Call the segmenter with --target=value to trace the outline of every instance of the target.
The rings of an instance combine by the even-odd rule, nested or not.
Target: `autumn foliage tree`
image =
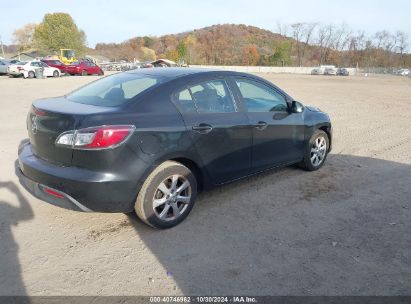
[[[28,50],[32,48],[33,46],[33,41],[36,24],[32,23],[28,23],[30,24],[27,24],[21,28],[17,29],[13,32],[13,42],[18,45],[19,52],[23,52]]]
[[[260,56],[257,49],[257,46],[253,44],[249,45],[246,45],[243,49],[243,64],[246,65],[256,65],[260,58]]]
[[[40,24],[35,27],[34,36],[34,42],[38,49],[56,53],[58,53],[61,48],[65,48],[74,49],[77,53],[81,53],[86,48],[86,36],[84,32],[78,28],[71,16],[66,13],[54,13],[50,14],[46,14]]]

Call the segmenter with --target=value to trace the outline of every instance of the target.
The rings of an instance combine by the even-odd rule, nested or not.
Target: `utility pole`
[[[5,58],[3,44],[2,39],[0,34],[0,40],[2,55],[2,57]]]

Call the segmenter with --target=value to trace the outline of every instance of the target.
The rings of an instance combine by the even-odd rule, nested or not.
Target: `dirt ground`
[[[263,75],[307,105],[314,105],[331,114],[334,130],[334,146],[325,166],[312,174],[295,168],[287,168],[263,174],[201,194],[190,216],[178,227],[165,231],[156,231],[144,225],[133,215],[115,214],[78,213],[57,208],[42,202],[32,196],[20,186],[14,170],[18,144],[26,135],[25,116],[33,99],[64,94],[98,77],[67,77],[58,79],[32,80],[0,78],[0,295],[236,295],[411,295],[411,79],[398,77],[339,77],[284,75]]]

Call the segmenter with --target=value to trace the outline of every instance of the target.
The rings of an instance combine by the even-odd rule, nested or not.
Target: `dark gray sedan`
[[[317,170],[323,165],[331,148],[332,138],[332,128],[329,116],[316,108],[304,106],[275,85],[255,75],[235,72],[184,68],[156,68],[130,71],[105,77],[62,97],[34,101],[27,118],[29,140],[19,146],[19,170],[22,182],[34,195],[54,205],[81,211],[112,212],[128,212],[135,211],[144,222],[156,228],[167,228],[177,225],[187,216],[193,207],[198,192],[273,168],[297,164],[309,171]]]

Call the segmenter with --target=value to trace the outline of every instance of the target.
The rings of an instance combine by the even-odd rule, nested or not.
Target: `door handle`
[[[211,125],[203,123],[200,124],[196,126],[193,126],[192,129],[193,130],[199,133],[204,134],[211,132],[213,128]]]
[[[267,123],[263,121],[259,121],[256,125],[254,125],[255,128],[259,130],[264,130],[268,125]]]

